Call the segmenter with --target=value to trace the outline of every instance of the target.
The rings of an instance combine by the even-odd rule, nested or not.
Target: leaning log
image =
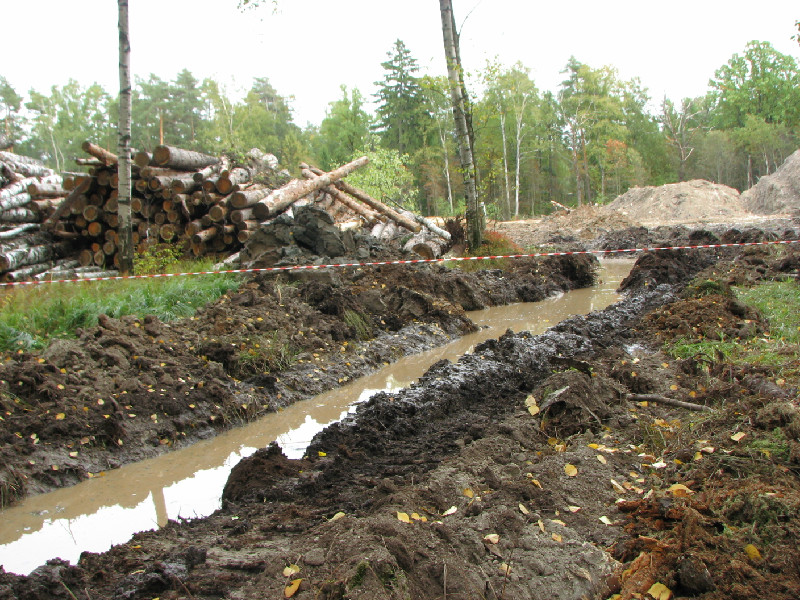
[[[284,211],[296,201],[313,192],[332,184],[368,163],[368,158],[364,156],[328,173],[323,174],[313,180],[294,180],[282,187],[272,192],[263,200],[253,206],[254,215],[262,221],[275,216]]]
[[[417,234],[421,229],[420,225],[398,213],[381,202],[373,198],[361,190],[344,182],[339,181],[335,184],[337,188],[359,200],[390,219],[399,225]],[[312,166],[301,164],[301,168],[307,168],[318,176],[322,171]]]
[[[373,226],[379,219],[378,214],[365,208],[355,200],[353,200],[343,192],[334,186],[326,186],[323,190],[330,195],[341,204],[349,208],[363,218],[369,226]],[[308,179],[313,179],[318,176],[309,169],[302,169],[301,171],[304,177]]]
[[[97,159],[106,166],[114,165],[118,163],[118,159],[117,155],[89,141],[84,141],[81,146],[83,151]]]
[[[200,169],[219,163],[220,159],[216,157],[197,152],[164,145],[154,148],[153,159],[156,164],[163,167],[168,167],[188,171],[194,171]]]

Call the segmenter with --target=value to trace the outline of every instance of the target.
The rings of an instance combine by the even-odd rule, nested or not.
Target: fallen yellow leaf
[[[345,513],[340,511],[339,511],[332,517],[331,517],[330,521],[335,521],[345,516]]]
[[[486,534],[488,535],[484,536],[483,540],[491,544],[495,544],[499,543],[499,539],[500,539],[498,534]]]
[[[611,525],[612,523],[611,519],[610,519],[606,516],[601,516],[599,519],[600,521],[606,525]]]
[[[654,600],[670,600],[672,597],[672,591],[664,585],[660,583],[654,583],[647,592]]]
[[[522,504],[520,502],[519,506],[519,510],[523,513],[521,514],[528,515],[530,511]]]
[[[474,491],[469,488],[465,488],[463,491],[463,495],[467,497],[468,498],[473,498],[474,496]]]
[[[575,513],[579,512],[581,509],[581,507],[577,506],[569,506],[567,507],[570,512]]]
[[[744,547],[744,551],[751,560],[756,561],[763,559],[760,552],[753,544],[749,544]]]
[[[596,455],[597,460],[602,464],[607,464],[607,461],[604,456],[600,455]]]
[[[443,513],[442,512],[443,516],[448,516],[454,514],[458,510],[456,506],[451,506],[450,508]]]
[[[742,432],[739,432],[731,436],[731,439],[736,442],[738,442],[746,436],[746,433]]]
[[[296,593],[299,588],[302,579],[294,579],[290,584],[285,587],[284,592],[284,598],[291,598]]]
[[[684,485],[675,483],[666,490],[671,493],[677,497],[685,497],[694,493],[694,492]]]
[[[65,413],[57,413],[55,417],[56,420],[64,420],[65,418]]]
[[[573,477],[577,476],[578,472],[578,468],[573,465],[569,463],[567,463],[564,467],[565,474],[569,476],[569,477]]]
[[[562,537],[562,536],[556,533],[552,533],[551,536],[553,540],[559,543],[561,543],[563,538]]]
[[[506,575],[510,574],[511,570],[511,566],[505,563],[501,563],[500,567],[499,565],[499,570],[502,575]]]
[[[408,514],[404,512],[399,512],[398,510],[397,515],[397,519],[405,523],[409,523],[411,522]]]
[[[327,455],[327,453],[322,451],[318,451],[318,456],[321,457],[326,457]]]
[[[283,569],[283,576],[288,578],[295,574],[300,572],[300,567],[295,564],[291,564]]]

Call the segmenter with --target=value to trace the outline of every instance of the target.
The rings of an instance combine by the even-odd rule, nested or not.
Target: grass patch
[[[76,329],[95,326],[100,313],[116,318],[128,315],[144,316],[153,315],[166,322],[193,315],[197,309],[209,303],[225,293],[238,287],[241,278],[231,274],[212,275],[58,284],[46,284],[11,288],[0,295],[0,350],[5,351],[37,349],[46,347],[52,339],[75,337]],[[167,271],[172,273],[211,270],[211,261],[194,261],[190,262],[174,262]]]
[[[482,244],[479,249],[467,251],[464,255],[465,257],[476,256],[513,255],[526,253],[524,249],[499,232],[493,231],[485,231]],[[512,259],[488,259],[477,261],[454,261],[448,264],[467,272],[473,272],[486,269],[507,269]]]
[[[745,340],[704,340],[700,341],[675,339],[667,348],[667,352],[674,357],[684,359],[691,358],[701,363],[711,364],[715,362],[726,361],[736,365],[768,366],[782,371],[793,368],[790,363],[800,358],[800,286],[791,281],[773,281],[760,284],[752,288],[733,288],[735,295],[742,302],[758,309],[768,322],[770,331],[761,337]]]

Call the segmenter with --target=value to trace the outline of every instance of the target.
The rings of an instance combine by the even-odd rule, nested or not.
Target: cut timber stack
[[[149,152],[135,152],[132,168],[131,220],[133,244],[139,253],[155,244],[170,243],[193,255],[237,253],[257,229],[287,211],[295,202],[317,202],[338,222],[370,227],[381,240],[412,234],[437,254],[446,246],[447,233],[412,213],[394,210],[341,180],[368,162],[365,156],[328,173],[302,164],[304,179],[292,180],[286,171],[278,172],[278,160],[272,155],[253,149],[240,164],[198,152],[162,145]],[[88,141],[81,146],[90,158],[76,158],[76,163],[89,172],[56,175],[39,161],[7,152],[0,152],[0,277],[6,281],[54,278],[75,278],[105,275],[118,265],[118,160],[115,154]]]

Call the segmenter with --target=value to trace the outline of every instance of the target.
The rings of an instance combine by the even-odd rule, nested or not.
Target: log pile
[[[210,254],[236,254],[256,230],[290,208],[295,202],[314,203],[326,210],[337,223],[369,227],[377,238],[385,240],[400,236],[412,236],[405,247],[426,247],[422,254],[440,255],[450,234],[412,213],[395,210],[340,180],[367,162],[366,156],[328,173],[301,164],[304,179],[292,180],[286,171],[279,172],[277,158],[253,148],[244,161],[234,164],[228,159],[163,145],[150,152],[135,152],[132,168],[132,235],[135,249],[140,253],[155,244],[175,244],[195,257]],[[110,272],[120,263],[117,252],[118,208],[117,155],[87,141],[82,145],[89,158],[76,158],[77,166],[87,168],[88,172],[57,175],[37,160],[0,151],[0,276],[4,281],[91,276]]]

